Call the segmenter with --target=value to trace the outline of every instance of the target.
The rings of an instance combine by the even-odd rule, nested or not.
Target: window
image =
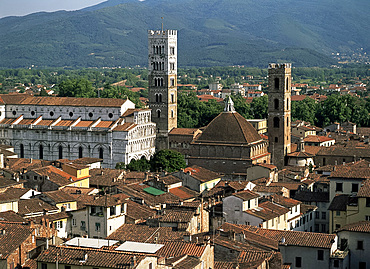
[[[47,269],[47,264],[46,263],[42,263],[41,265],[41,269]]]
[[[366,207],[370,207],[370,199],[368,196],[366,199]]]
[[[170,63],[170,70],[175,70],[175,64],[174,63]]]
[[[111,118],[113,117],[113,113],[108,113],[108,117]]]
[[[96,231],[100,232],[101,226],[99,222],[96,222],[95,225],[95,231]]]
[[[44,155],[43,157],[43,147],[41,144],[39,147],[39,159],[43,159]]]
[[[78,158],[82,158],[83,156],[83,149],[80,145],[78,152]]]
[[[357,242],[357,249],[359,250],[363,250],[364,249],[363,246],[363,242],[364,241],[360,240],[358,241]]]
[[[326,232],[326,224],[321,224],[321,232],[327,233]]]
[[[69,116],[72,117],[73,117],[73,112],[69,112]]]
[[[171,110],[171,118],[174,118],[175,114],[174,116],[174,110]]]
[[[51,112],[49,113],[52,118],[54,116],[54,112],[53,111],[49,111]]]
[[[362,269],[366,269],[366,262],[359,262],[359,267],[357,268]]]
[[[279,101],[276,97],[276,99],[274,99],[274,109],[279,109]]]
[[[116,212],[116,208],[117,207],[113,206],[111,207],[110,208],[110,215],[112,216],[117,214],[115,214]]]
[[[275,137],[275,142],[278,142],[278,137]]]
[[[339,267],[339,260],[334,260],[333,265],[336,269],[337,268]]]
[[[174,78],[170,78],[170,85],[171,87],[175,86],[175,79]]]
[[[275,78],[274,81],[274,87],[275,89],[279,89],[279,78]]]
[[[60,145],[58,148],[58,153],[59,159],[62,159],[63,157],[63,147]]]
[[[336,192],[342,192],[343,190],[343,183],[341,183],[337,182],[336,185]]]
[[[279,128],[280,124],[280,119],[278,117],[274,117],[273,120],[273,127],[275,128]]]
[[[175,47],[170,47],[170,55],[175,55]]]
[[[76,219],[74,217],[72,220],[72,225],[75,226],[76,226]]]
[[[325,220],[326,218],[326,212],[322,212],[322,219]]]
[[[65,265],[64,268],[67,269],[71,269],[71,266],[67,265]]]
[[[80,227],[82,231],[83,229],[83,232],[86,228],[86,222],[85,221],[81,221],[81,226]]]
[[[340,244],[340,250],[343,251],[347,249],[348,244],[348,240],[344,238],[342,238]]]
[[[104,152],[103,148],[99,148],[99,158],[102,159],[103,159],[104,153]]]
[[[159,110],[157,110],[157,116],[159,119],[161,115],[161,111]]]
[[[173,93],[171,95],[171,103],[174,103],[175,102],[175,98],[173,97],[175,97]]]
[[[24,145],[22,144],[20,144],[20,158],[24,158]]]
[[[324,250],[318,250],[317,255],[318,253],[317,258],[319,260],[324,260]]]
[[[336,211],[336,216],[340,216],[340,211]]]
[[[352,192],[358,192],[358,183],[352,183]]]
[[[302,265],[302,258],[300,257],[296,257],[295,260],[295,266],[300,268]]]

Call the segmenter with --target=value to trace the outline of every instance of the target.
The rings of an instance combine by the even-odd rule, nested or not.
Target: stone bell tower
[[[148,77],[149,87],[149,106],[152,111],[152,121],[156,123],[157,132],[156,141],[156,150],[167,149],[169,148],[168,134],[173,128],[177,128],[177,30],[148,30],[148,47],[149,73]]]
[[[269,87],[268,92],[268,127],[269,151],[272,155],[273,164],[277,166],[281,170],[285,164],[286,155],[291,152],[291,63],[279,64],[270,63],[268,70],[268,83]]]

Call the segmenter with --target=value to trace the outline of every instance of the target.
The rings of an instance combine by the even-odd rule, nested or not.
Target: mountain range
[[[326,66],[336,63],[330,55],[337,52],[350,54],[362,47],[365,52],[369,51],[370,37],[370,1],[363,0],[208,0],[109,0],[100,4],[77,11],[61,11],[49,13],[42,12],[20,17],[8,17],[0,19],[0,68],[13,68],[34,66],[43,67],[121,67],[147,66],[147,29],[157,30],[162,28],[178,30],[178,67],[203,66],[228,66],[233,65],[256,66],[265,66],[270,62],[292,62],[294,66]]]

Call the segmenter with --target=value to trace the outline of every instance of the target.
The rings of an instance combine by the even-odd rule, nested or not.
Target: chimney
[[[131,258],[130,267],[132,268],[136,266],[136,256],[134,256]]]

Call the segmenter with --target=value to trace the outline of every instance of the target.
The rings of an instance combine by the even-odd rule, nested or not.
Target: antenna
[[[164,17],[161,17],[162,22],[161,25],[161,30],[163,33],[163,21]]]

